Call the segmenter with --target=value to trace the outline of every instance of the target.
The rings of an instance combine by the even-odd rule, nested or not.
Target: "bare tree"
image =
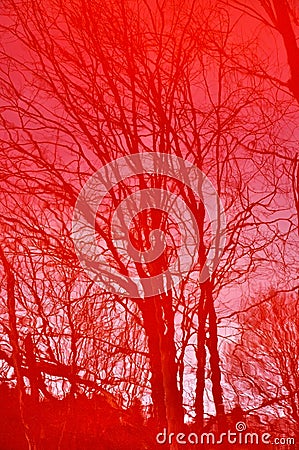
[[[245,414],[257,414],[263,418],[264,424],[267,418],[269,430],[278,433],[283,431],[279,427],[281,417],[288,420],[289,428],[283,432],[295,435],[298,440],[298,330],[298,294],[284,294],[273,291],[261,297],[258,304],[252,303],[247,311],[239,316],[239,333],[236,344],[231,346],[231,350],[228,356],[229,365],[228,372],[228,380],[235,396],[234,400],[243,410]]]
[[[280,220],[288,221],[282,199],[289,201],[289,191],[279,184],[286,172],[275,152],[258,152],[254,143],[266,146],[275,144],[285,156],[290,150],[280,130],[286,124],[289,102],[281,101],[280,88],[267,79],[244,73],[239,64],[240,52],[234,41],[234,25],[225,9],[204,7],[193,1],[177,2],[175,9],[169,3],[127,2],[92,3],[79,0],[71,4],[14,1],[8,0],[0,29],[3,37],[1,52],[1,148],[6,158],[1,161],[1,200],[3,253],[14,277],[18,301],[12,307],[16,320],[15,331],[19,345],[1,354],[7,365],[19,354],[20,383],[27,376],[31,394],[37,400],[37,390],[41,396],[99,392],[114,405],[117,397],[122,407],[130,406],[136,397],[153,403],[153,413],[158,429],[166,425],[170,433],[184,430],[184,414],[194,417],[200,430],[213,404],[219,424],[225,421],[217,315],[230,287],[252,284],[254,279],[270,271],[286,283],[285,276],[277,273],[280,250],[293,228],[279,229]],[[161,229],[168,238],[166,251],[151,263],[127,262],[113,239],[111,224],[113,212],[126,198],[143,189],[160,189],[181,197],[190,210],[199,231],[197,263],[179,285],[146,299],[107,292],[87,277],[76,256],[71,231],[71,216],[82,188],[96,171],[120,157],[155,153],[173,155],[191,163],[209,177],[223,202],[227,219],[227,242],[219,265],[202,283],[199,275],[205,267],[210,246],[219,247],[219,242],[211,242],[212,226],[201,199],[186,185],[183,172],[174,180],[158,173],[138,175],[122,181],[110,189],[96,215],[95,230],[98,241],[105,248],[110,267],[127,277],[132,273],[150,280],[171,263],[176,254],[176,226],[161,212],[145,210],[134,218],[130,233],[136,249],[142,253],[150,247],[152,230]],[[12,329],[3,308],[3,345]],[[255,57],[255,40],[249,40],[245,56]],[[209,383],[213,401],[205,404]],[[178,224],[183,219],[175,214]]]

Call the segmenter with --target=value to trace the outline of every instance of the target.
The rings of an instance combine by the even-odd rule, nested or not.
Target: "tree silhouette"
[[[251,35],[236,43],[238,33],[227,9],[213,3],[186,1],[165,2],[127,1],[106,3],[77,0],[72,3],[6,0],[1,25],[1,191],[0,195],[2,284],[1,291],[1,357],[5,376],[17,385],[22,422],[31,448],[38,448],[42,431],[29,421],[24,403],[27,396],[37,409],[42,400],[99,396],[122,415],[141,400],[145,416],[157,432],[166,426],[170,434],[185,430],[184,421],[192,420],[199,431],[205,426],[207,417],[215,414],[220,429],[227,427],[224,400],[219,322],[238,306],[232,305],[231,290],[255,287],[259,280],[272,277],[287,290],[294,287],[296,242],[293,238],[296,222],[289,174],[294,168],[291,142],[281,130],[286,128],[291,136],[296,126],[295,114],[286,95],[271,77],[257,76],[252,61],[264,62]],[[109,182],[124,168],[120,164],[104,181],[109,186],[93,222],[91,209],[86,207],[83,220],[93,225],[96,242],[103,251],[105,264],[100,276],[105,280],[113,272],[138,292],[138,276],[154,293],[150,296],[126,296],[105,288],[89,277],[78,260],[72,232],[72,218],[82,191],[92,175],[122,157],[159,154],[179,158],[207,175],[223,204],[226,217],[226,242],[220,263],[202,280],[200,275],[206,267],[211,249],[219,253],[221,235],[213,240],[213,229],[219,227],[220,203],[216,205],[215,218],[208,216],[202,196],[193,193],[183,166],[175,178],[161,172],[136,174],[110,186]],[[161,272],[168,283],[165,270],[177,259],[181,230],[190,229],[197,226],[197,259],[178,285],[155,291],[152,282]],[[146,253],[158,239],[152,231],[161,230],[166,238],[165,250],[153,260],[128,260],[123,251],[122,236],[126,215],[118,213],[119,237],[113,235],[113,214],[127,200],[126,214],[133,216],[128,233],[136,253]],[[178,207],[169,215],[171,200],[165,203],[164,211],[152,207],[156,189],[182,199],[192,218],[187,220]],[[135,213],[136,193],[147,189],[148,206]],[[97,272],[97,260],[89,256],[89,272]],[[252,64],[244,75],[244,62]],[[204,182],[198,176],[199,194]],[[190,251],[185,256],[192,260],[196,256]],[[173,441],[171,449],[179,446]]]
[[[258,413],[263,417],[263,421],[268,420],[269,429],[277,433],[287,432],[289,436],[293,434],[298,439],[298,309],[298,294],[282,294],[271,290],[258,304],[252,303],[252,307],[239,316],[240,326],[240,333],[236,344],[232,346],[229,358],[228,380],[233,388],[236,401],[246,414]],[[284,417],[288,422],[288,429],[279,429],[279,417]]]

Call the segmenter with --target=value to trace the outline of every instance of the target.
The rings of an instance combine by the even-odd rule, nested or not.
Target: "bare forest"
[[[0,27],[0,450],[94,449],[113,450],[203,448],[260,448],[295,449],[299,442],[299,292],[298,272],[299,226],[299,3],[293,0],[2,0]]]

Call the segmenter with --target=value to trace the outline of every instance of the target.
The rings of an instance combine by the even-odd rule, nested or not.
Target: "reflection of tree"
[[[204,403],[209,378],[213,405],[218,419],[224,416],[218,341],[216,301],[224,302],[226,287],[254,283],[255,277],[277,273],[282,249],[286,252],[295,226],[291,221],[281,230],[276,223],[286,216],[285,209],[290,202],[288,173],[291,165],[286,157],[284,166],[274,151],[257,151],[256,145],[278,149],[280,155],[289,155],[288,144],[280,131],[288,120],[289,100],[268,80],[244,73],[238,61],[250,56],[258,59],[254,42],[247,42],[241,49],[236,47],[227,12],[219,8],[201,8],[198,2],[177,2],[177,8],[142,2],[68,2],[8,1],[4,4],[10,17],[2,20],[3,46],[1,50],[1,144],[5,157],[1,161],[2,264],[3,278],[9,285],[2,284],[2,347],[3,372],[9,375],[13,366],[20,390],[28,388],[43,397],[100,393],[111,403],[127,407],[137,398],[153,403],[153,417],[158,427],[168,425],[169,431],[182,430],[184,411],[196,418],[197,428],[201,427],[208,411]],[[126,275],[131,268],[120,255],[113,242],[109,225],[112,213],[122,200],[137,190],[147,188],[163,188],[182,197],[196,219],[200,233],[199,246],[200,262],[180,286],[146,301],[123,298],[103,291],[88,279],[78,263],[71,238],[71,216],[79,192],[88,178],[103,165],[119,157],[140,152],[166,152],[189,160],[210,177],[225,205],[228,221],[226,253],[214,275],[200,286],[197,277],[205,262],[212,232],[202,204],[182,183],[159,176],[140,176],[119,184],[106,198],[97,218],[97,234],[108,246],[110,264]],[[171,224],[161,215],[147,212],[137,217],[131,231],[138,249],[147,249],[151,228],[161,228],[170,236]],[[160,272],[172,257],[170,251],[152,264],[136,264],[133,270],[148,277]],[[289,289],[292,284],[293,271],[279,279]],[[285,257],[284,265],[293,258],[290,251]]]
[[[298,368],[299,354],[298,342],[299,342],[298,296],[294,294],[283,294],[272,291],[261,301],[247,310],[239,316],[239,324],[240,334],[237,343],[232,347],[228,357],[229,364],[227,377],[235,395],[235,401],[246,411],[257,413],[267,419],[276,432],[279,425],[279,418],[288,419],[289,429],[283,431],[288,431],[289,435],[297,433],[298,439],[299,403],[299,372]]]
[[[257,24],[263,23],[263,32],[270,32],[274,34],[272,38],[272,45],[276,47],[275,41],[281,37],[283,44],[283,49],[278,44],[276,54],[275,67],[276,77],[262,65],[259,65],[253,69],[251,64],[247,65],[242,62],[242,70],[256,76],[268,79],[281,90],[290,94],[297,103],[299,103],[299,61],[298,30],[299,12],[297,4],[291,0],[261,0],[258,4],[254,3],[249,5],[245,2],[237,0],[228,0],[228,3],[239,11],[245,13],[245,20],[249,18],[255,20]],[[281,155],[282,158],[288,157],[293,159],[293,165],[289,169],[289,175],[292,180],[296,210],[297,210],[297,225],[298,227],[299,209],[298,199],[299,193],[298,159],[297,144],[293,153],[289,155]],[[269,60],[274,55],[268,55]]]

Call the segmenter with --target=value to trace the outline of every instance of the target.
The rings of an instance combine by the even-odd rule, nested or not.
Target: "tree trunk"
[[[178,388],[178,373],[176,359],[176,352],[174,338],[174,315],[172,307],[172,298],[171,294],[164,294],[162,295],[147,299],[141,307],[144,322],[144,326],[148,337],[148,342],[151,368],[152,376],[151,380],[152,390],[152,396],[159,429],[167,428],[168,433],[178,433],[183,431],[184,423],[184,415],[181,394]],[[177,443],[173,442],[169,448],[175,450],[177,447]]]
[[[221,432],[225,426],[225,415],[223,399],[223,392],[221,384],[221,377],[220,360],[218,348],[217,320],[212,293],[212,286],[210,282],[206,286],[207,304],[209,323],[209,337],[207,340],[207,345],[209,350],[210,356],[211,377],[212,385],[212,390],[216,413],[220,430]]]
[[[168,427],[168,431],[177,433],[181,432],[184,425],[184,413],[182,405],[182,393],[179,392],[178,383],[178,366],[176,360],[175,335],[174,324],[174,314],[172,304],[172,294],[170,292],[161,296],[161,300],[157,299],[156,301],[162,300],[162,307],[164,315],[164,330],[162,335],[161,331],[159,336],[160,342],[161,362],[165,395],[166,411]]]
[[[154,416],[159,430],[167,426],[166,411],[164,399],[165,395],[163,381],[161,362],[161,357],[159,341],[159,335],[157,332],[157,328],[159,325],[156,320],[155,307],[151,300],[146,300],[140,307],[142,313],[144,324],[144,328],[148,339],[149,357],[152,377],[151,375],[152,400],[153,402]]]
[[[195,411],[196,413],[196,423],[198,428],[202,430],[204,423],[204,400],[205,378],[206,354],[205,344],[206,338],[206,332],[205,328],[207,313],[205,306],[205,292],[203,288],[202,290],[198,307],[198,319],[197,342],[197,350],[196,354],[197,360],[196,385]]]
[[[273,4],[276,16],[276,24],[275,24],[283,39],[287,55],[288,63],[290,70],[291,76],[288,85],[289,89],[292,93],[299,104],[299,49],[297,45],[296,37],[291,21],[289,13],[289,6],[287,0],[273,0]]]
[[[36,443],[25,415],[25,389],[22,371],[22,362],[17,329],[16,312],[15,289],[15,278],[10,264],[1,246],[0,247],[0,258],[2,262],[7,280],[7,305],[9,320],[9,329],[10,327],[9,338],[10,344],[12,348],[12,360],[17,381],[18,399],[21,420],[24,428],[24,432],[28,445],[29,450],[36,450]]]

